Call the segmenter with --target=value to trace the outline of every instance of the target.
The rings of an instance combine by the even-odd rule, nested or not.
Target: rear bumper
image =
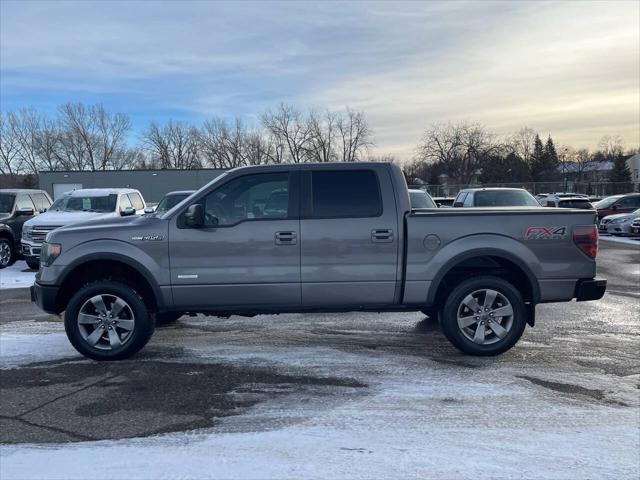
[[[596,279],[581,280],[580,279],[576,285],[575,294],[576,301],[582,301],[597,300],[603,297],[606,290],[607,283],[607,279],[594,278]]]
[[[37,304],[39,308],[48,313],[55,314],[60,314],[56,307],[56,300],[58,295],[59,287],[55,286],[48,286],[42,285],[36,282],[30,288],[31,301]]]

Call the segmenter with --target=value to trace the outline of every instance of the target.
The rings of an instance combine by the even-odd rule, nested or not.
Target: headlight
[[[632,219],[624,218],[618,218],[620,219],[615,219],[611,221],[611,223],[616,224],[624,223],[629,221]]]
[[[44,266],[48,266],[52,264],[55,260],[61,253],[61,245],[54,243],[46,243],[46,242],[42,244],[40,256],[40,263]]]
[[[31,226],[23,226],[22,232],[22,236],[25,238],[31,238],[31,232],[33,231],[33,227]]]

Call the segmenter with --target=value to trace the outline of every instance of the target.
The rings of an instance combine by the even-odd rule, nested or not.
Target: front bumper
[[[21,248],[22,254],[25,257],[36,259],[40,258],[41,248],[41,244],[37,245],[28,243],[23,241],[21,244]]]
[[[30,288],[31,301],[37,304],[39,308],[48,313],[54,314],[58,314],[60,313],[57,308],[57,299],[59,290],[59,286],[52,286],[42,285],[36,282]]]
[[[584,301],[597,300],[602,298],[606,290],[607,283],[606,279],[595,278],[593,279],[579,280],[576,286],[574,297],[579,301]]]

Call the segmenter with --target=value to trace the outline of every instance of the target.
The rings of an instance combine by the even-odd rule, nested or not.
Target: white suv
[[[29,220],[24,224],[21,243],[22,253],[29,267],[33,269],[38,269],[41,245],[48,232],[62,226],[108,216],[124,216],[144,213],[146,205],[142,196],[138,190],[121,188],[101,188],[97,189],[80,189],[67,192],[57,199],[46,212]]]

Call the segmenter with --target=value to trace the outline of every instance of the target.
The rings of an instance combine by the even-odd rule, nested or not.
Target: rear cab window
[[[16,210],[27,209],[31,209],[35,211],[36,210],[33,202],[29,196],[25,194],[21,194],[17,196],[16,203]]]
[[[372,170],[323,170],[311,172],[310,185],[310,205],[306,206],[304,214],[305,218],[361,218],[381,216],[383,212],[382,197],[377,174]]]

